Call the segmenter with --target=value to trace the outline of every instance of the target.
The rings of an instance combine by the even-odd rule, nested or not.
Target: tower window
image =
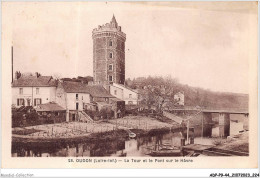
[[[112,82],[113,80],[113,76],[109,75],[109,81]]]
[[[113,71],[111,70],[113,70],[113,65],[111,63],[109,66],[109,70]]]
[[[109,58],[113,58],[113,53],[111,51],[109,54]]]
[[[112,46],[113,44],[113,42],[111,41],[109,41],[109,46]]]

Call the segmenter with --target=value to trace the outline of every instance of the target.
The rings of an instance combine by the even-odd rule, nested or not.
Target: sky
[[[132,78],[146,76],[171,76],[178,79],[180,83],[212,90],[239,93],[248,93],[249,69],[252,51],[251,46],[257,43],[257,5],[253,2],[192,2],[150,3],[146,2],[132,3],[101,2],[97,3],[89,2],[25,2],[3,2],[3,19],[2,24],[4,49],[11,49],[12,44],[14,51],[14,71],[29,72],[39,72],[43,75],[58,75],[62,77],[93,76],[93,51],[92,30],[102,24],[109,23],[114,13],[118,23],[126,35],[125,53],[126,73],[126,78]]]

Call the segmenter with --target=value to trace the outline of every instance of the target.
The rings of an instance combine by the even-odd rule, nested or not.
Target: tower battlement
[[[117,23],[115,18],[113,14],[113,17],[111,21],[109,22],[111,23],[102,24],[104,25],[99,25],[98,28],[93,29],[92,33],[92,37],[94,38],[100,36],[106,35],[107,34],[108,36],[115,35],[121,36],[125,41],[126,37],[126,34],[121,31],[121,26],[118,26],[118,23]]]

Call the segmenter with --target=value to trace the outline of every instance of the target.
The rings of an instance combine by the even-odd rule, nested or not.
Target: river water
[[[20,145],[12,145],[12,156],[15,157],[76,157],[115,156],[127,156],[133,157],[138,156],[145,157],[152,150],[156,150],[158,145],[169,145],[179,147],[181,144],[181,137],[187,138],[187,134],[184,132],[169,132],[171,133],[162,134],[154,136],[147,136],[123,141],[119,141],[110,142],[112,141],[92,142],[87,142],[75,144],[70,144],[59,146],[40,147],[36,145],[31,147]],[[211,145],[214,139],[213,137],[217,137],[219,134],[219,129],[218,125],[214,125],[211,129],[210,135],[204,135],[202,138],[202,130],[200,126],[195,126],[194,129],[195,130],[194,135],[194,143],[207,145]],[[238,134],[240,130],[243,130],[243,122],[234,122],[230,121],[230,135]],[[184,141],[187,143],[187,140]]]

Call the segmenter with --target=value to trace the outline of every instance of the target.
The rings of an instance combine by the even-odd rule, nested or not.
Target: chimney
[[[16,71],[15,74],[15,79],[19,79],[21,76],[21,75],[20,71]]]

